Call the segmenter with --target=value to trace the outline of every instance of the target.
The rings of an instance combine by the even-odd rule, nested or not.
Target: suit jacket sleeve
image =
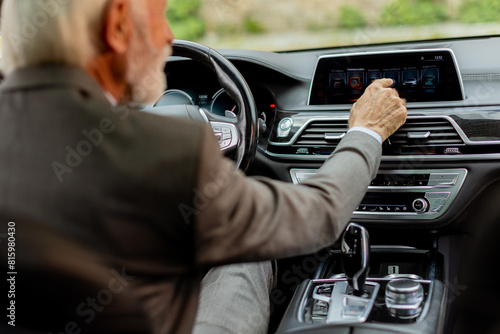
[[[344,138],[316,175],[297,185],[259,177],[255,178],[246,177],[241,171],[235,169],[234,165],[230,160],[223,158],[212,134],[207,130],[202,146],[197,194],[196,222],[195,230],[196,260],[199,265],[210,265],[236,261],[256,261],[273,258],[280,258],[315,252],[334,243],[343,231],[356,207],[363,197],[380,164],[381,150],[380,144],[373,137],[361,132],[349,132]]]

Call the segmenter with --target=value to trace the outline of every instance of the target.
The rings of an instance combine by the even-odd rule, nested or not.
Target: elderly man
[[[406,121],[405,103],[391,87],[392,79],[377,80],[353,107],[349,121],[351,129],[317,175],[298,186],[265,179],[251,179],[235,169],[233,163],[223,157],[210,129],[204,125],[177,119],[146,114],[137,110],[118,107],[131,102],[140,104],[153,101],[165,90],[164,60],[170,53],[173,35],[165,18],[166,0],[5,0],[2,8],[3,68],[6,78],[0,89],[0,209],[3,215],[13,220],[26,216],[38,226],[47,226],[75,245],[86,245],[87,249],[109,260],[125,278],[133,277],[127,285],[138,299],[155,333],[189,333],[195,321],[201,280],[206,268],[220,264],[257,261],[309,253],[336,241],[378,168],[381,154],[381,143]],[[266,304],[260,310],[248,311],[247,318],[225,323],[208,324],[198,332],[249,332],[254,318],[266,313]],[[178,206],[195,201],[193,189],[203,189],[216,183],[219,192],[197,209],[193,221],[187,225]],[[220,279],[235,278],[244,270],[216,273],[203,283],[201,307],[203,313],[208,307],[222,313],[219,304],[207,305],[202,296]],[[262,262],[254,269],[245,269],[260,276],[260,281],[244,283],[245,288],[268,291],[269,262]],[[252,297],[248,295],[233,301],[236,310],[246,302],[252,307]],[[265,328],[251,328],[264,333]]]

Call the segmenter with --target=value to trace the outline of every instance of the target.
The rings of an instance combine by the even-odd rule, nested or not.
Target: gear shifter
[[[353,289],[353,294],[357,296],[362,296],[364,293],[365,280],[369,271],[370,261],[370,245],[368,232],[364,227],[354,223],[350,223],[343,234],[341,246],[341,259],[343,268],[349,284]]]

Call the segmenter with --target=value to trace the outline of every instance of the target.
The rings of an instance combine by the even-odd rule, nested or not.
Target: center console
[[[420,243],[416,246],[403,246],[392,240],[387,244],[370,245],[370,238],[367,230],[361,225],[350,222],[340,241],[340,249],[330,249],[328,255],[319,265],[314,275],[307,279],[298,287],[276,333],[347,333],[351,334],[406,333],[442,333],[446,302],[446,287],[443,283],[443,259],[433,242]],[[352,215],[355,222],[397,222],[403,226],[415,226],[437,220],[449,211],[461,190],[468,175],[468,170],[464,168],[404,169],[380,170],[368,188],[367,193]],[[300,184],[316,173],[316,169],[291,168],[290,177],[295,184]]]
[[[298,287],[278,330],[278,334],[293,333],[437,333],[442,331],[441,309],[444,305],[445,292],[441,274],[442,261],[434,249],[426,250],[400,246],[370,246],[368,231],[363,227],[351,222],[342,237],[340,250],[331,251],[328,257],[319,266],[314,279],[306,280]]]
[[[399,94],[409,102],[409,114],[405,124],[383,142],[380,170],[369,186],[365,195],[351,216],[352,220],[339,243],[321,251],[328,254],[305,275],[292,270],[298,277],[294,284],[284,272],[281,291],[290,292],[287,296],[288,308],[283,316],[276,332],[280,334],[305,333],[373,334],[382,333],[443,333],[445,318],[450,316],[447,291],[452,292],[449,281],[456,273],[457,264],[450,260],[448,245],[444,242],[438,246],[443,231],[469,204],[464,199],[481,190],[472,175],[477,175],[473,162],[481,160],[498,159],[500,150],[499,137],[488,111],[475,108],[463,108],[466,97],[460,71],[453,52],[449,49],[382,51],[319,56],[311,81],[307,105],[277,110],[275,124],[267,142],[260,150],[270,159],[288,164],[284,168],[294,184],[307,183],[307,179],[318,172],[317,167],[333,154],[348,130],[351,105],[358,100],[373,81],[380,78],[390,78]],[[362,225],[370,228],[375,244],[370,245],[368,232]]]

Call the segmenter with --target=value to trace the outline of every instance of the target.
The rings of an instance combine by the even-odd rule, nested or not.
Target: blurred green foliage
[[[205,23],[201,16],[200,12],[202,4],[202,0],[169,0],[168,18],[175,36],[177,39],[194,40],[202,36],[205,32]]]
[[[267,31],[266,27],[258,20],[250,15],[246,15],[243,20],[238,23],[221,22],[216,25],[216,33],[221,36],[241,36],[245,34],[254,35],[265,34]]]
[[[448,20],[448,15],[446,7],[441,1],[433,0],[395,0],[387,5],[383,10],[380,20],[380,24],[385,25],[421,25],[437,23]]]
[[[265,29],[261,23],[255,19],[249,16],[247,16],[244,21],[243,24],[243,29],[247,32],[253,34],[261,34],[265,32]]]
[[[500,22],[500,0],[464,0],[461,5],[459,9],[459,20],[468,23],[491,22]]]
[[[364,16],[360,10],[355,7],[351,5],[342,5],[339,9],[340,12],[339,17],[338,25],[339,27],[351,29],[365,27],[366,25],[366,20]]]

